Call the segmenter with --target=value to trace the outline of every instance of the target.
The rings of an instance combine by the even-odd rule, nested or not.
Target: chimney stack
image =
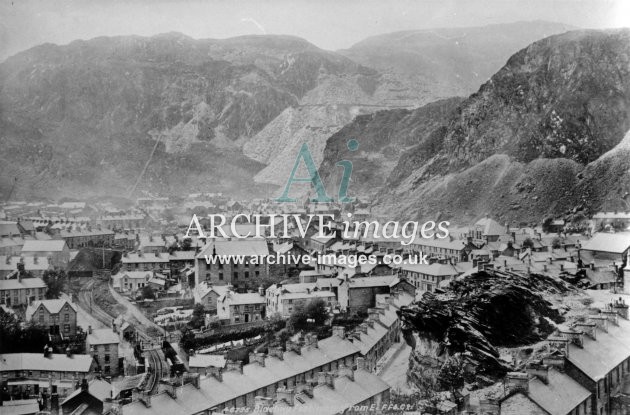
[[[341,326],[333,326],[332,331],[333,335],[335,335],[343,339],[346,337],[345,327]]]
[[[509,372],[506,376],[506,385],[509,390],[518,390],[523,391],[527,393],[529,388],[529,377],[527,373],[517,372]]]
[[[294,389],[280,388],[276,390],[276,397],[277,401],[281,401],[283,400],[290,406],[294,406],[295,393]]]
[[[229,371],[236,371],[242,374],[243,372],[243,366],[242,361],[236,361],[228,360],[226,364],[226,370]]]
[[[526,371],[528,375],[535,376],[545,384],[548,384],[549,378],[548,379],[549,371],[549,367],[541,362],[537,363],[531,363],[527,366]]]

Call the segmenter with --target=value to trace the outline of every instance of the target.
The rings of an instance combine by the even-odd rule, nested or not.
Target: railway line
[[[147,388],[150,394],[154,394],[158,392],[159,382],[164,374],[163,367],[163,361],[160,355],[159,349],[149,349],[147,351],[149,366],[150,379],[148,383]]]
[[[99,306],[94,300],[93,291],[96,280],[92,279],[85,284],[79,291],[77,298],[78,303],[95,318],[108,327],[111,327],[113,317]]]

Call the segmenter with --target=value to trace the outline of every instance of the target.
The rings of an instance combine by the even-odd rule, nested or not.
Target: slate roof
[[[93,361],[92,356],[76,354],[69,357],[65,354],[52,354],[51,357],[44,357],[43,353],[11,353],[9,354],[0,354],[0,372],[7,371],[33,370],[40,371],[73,372],[78,372],[85,373],[89,371]]]
[[[26,240],[22,248],[22,252],[62,252],[66,244],[64,240]]]
[[[619,233],[597,233],[589,240],[582,244],[582,250],[599,251],[603,252],[616,253],[620,254],[627,250],[630,246],[630,232],[623,232]]]

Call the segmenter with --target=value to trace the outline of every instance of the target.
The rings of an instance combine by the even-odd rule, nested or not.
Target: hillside
[[[419,106],[438,99],[456,96],[466,96],[474,92],[506,63],[509,57],[517,51],[538,40],[556,34],[563,33],[574,28],[563,24],[539,21],[491,25],[480,27],[433,29],[396,32],[371,37],[357,43],[348,49],[337,51],[358,63],[376,70],[384,76],[380,86],[374,93],[377,98],[382,94],[385,99],[394,94],[397,101]]]
[[[463,102],[442,124],[447,127],[433,131],[437,136],[430,147],[420,145],[405,154],[394,168],[376,202],[378,212],[408,217],[434,217],[438,213],[465,221],[489,213],[502,220],[535,221],[545,214],[561,214],[572,205],[576,196],[586,185],[580,174],[581,170],[618,144],[630,126],[630,30],[579,31],[553,36],[534,43],[511,57],[505,66],[476,92]],[[591,186],[602,194],[608,194],[616,184],[610,183],[606,177],[593,177]],[[600,199],[587,198],[586,203],[595,206]],[[600,169],[610,164],[601,162]]]
[[[128,36],[77,41],[65,46],[41,45],[10,58],[0,65],[0,122],[3,146],[1,192],[6,193],[14,177],[18,177],[16,198],[30,195],[122,194],[131,189],[148,161],[148,169],[137,185],[139,190],[164,193],[200,190],[216,190],[250,195],[256,187],[251,178],[264,166],[242,155],[241,147],[284,111],[302,102],[307,93],[317,87],[322,79],[371,85],[376,73],[332,52],[324,51],[301,39],[285,36],[252,36],[223,40],[194,40],[180,34],[172,33],[151,37]]]

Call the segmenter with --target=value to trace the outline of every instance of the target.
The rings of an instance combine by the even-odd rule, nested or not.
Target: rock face
[[[544,338],[554,329],[547,321],[547,317],[559,323],[562,319],[550,302],[545,299],[546,295],[566,292],[569,288],[563,283],[542,275],[523,276],[518,274],[489,270],[479,272],[452,283],[446,294],[435,295],[427,292],[421,300],[408,307],[402,308],[399,313],[405,330],[418,332],[421,337],[410,358],[410,372],[413,379],[414,365],[427,359],[441,361],[456,354],[462,356],[466,364],[476,368],[475,373],[501,376],[509,367],[499,359],[498,347],[513,347],[531,344]]]
[[[500,219],[523,221],[539,220],[543,214],[560,214],[568,205],[561,198],[571,201],[586,184],[578,185],[582,169],[599,158],[618,143],[630,126],[630,30],[612,30],[608,31],[578,31],[549,37],[533,44],[512,56],[503,68],[440,123],[429,146],[420,144],[403,155],[389,176],[376,202],[380,213],[396,213],[409,219],[433,216],[440,213],[452,218],[467,220],[489,212]],[[605,194],[613,190],[605,177],[594,177],[592,187]]]
[[[135,37],[98,38],[88,41],[77,41],[65,46],[43,45],[14,56],[0,65],[0,121],[3,146],[3,172],[0,191],[5,191],[18,176],[17,194],[59,195],[68,192],[85,195],[95,192],[121,194],[132,188],[147,162],[147,170],[139,181],[140,189],[162,192],[192,191],[193,187],[251,194],[257,188],[251,179],[264,165],[243,156],[241,147],[287,109],[308,101],[308,92],[320,88],[323,80],[333,84],[348,77],[354,83],[369,88],[377,74],[338,54],[321,50],[301,39],[284,36],[253,36],[221,40],[194,40],[179,34],[167,34],[149,38]]]
[[[466,96],[474,92],[504,65],[508,58],[517,51],[540,39],[571,30],[569,26],[552,22],[535,21],[465,28],[415,30],[390,33],[367,38],[348,49],[337,51],[362,65],[378,70],[382,74],[383,80],[373,94],[385,102],[394,104],[419,106],[439,99],[456,96]]]

